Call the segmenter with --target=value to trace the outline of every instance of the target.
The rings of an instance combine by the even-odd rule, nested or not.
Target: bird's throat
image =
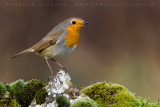
[[[67,27],[67,29],[66,29],[68,33],[67,32],[65,36],[66,42],[66,46],[68,47],[72,47],[78,44],[79,40],[79,37],[80,29],[73,28]]]

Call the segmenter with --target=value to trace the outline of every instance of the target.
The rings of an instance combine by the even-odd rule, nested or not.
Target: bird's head
[[[79,18],[73,17],[72,18],[68,18],[68,19],[61,23],[61,26],[65,27],[66,31],[68,28],[68,30],[72,30],[71,29],[75,31],[80,31],[82,27],[86,25],[87,24],[89,23],[87,21],[86,23],[83,19]]]

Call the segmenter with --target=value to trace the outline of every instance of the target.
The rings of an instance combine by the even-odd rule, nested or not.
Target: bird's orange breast
[[[79,35],[81,27],[77,26],[72,27],[74,26],[68,26],[67,29],[66,29],[68,33],[67,32],[65,36],[66,42],[66,46],[69,47],[73,47],[73,46],[78,44],[79,40]]]

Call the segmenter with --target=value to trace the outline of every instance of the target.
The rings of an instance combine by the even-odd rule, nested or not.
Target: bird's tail
[[[34,49],[30,48],[28,49],[27,49],[11,57],[11,59],[12,59],[20,55],[31,52],[34,52]]]

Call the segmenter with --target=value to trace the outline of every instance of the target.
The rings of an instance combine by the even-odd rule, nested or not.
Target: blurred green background
[[[73,81],[76,86],[87,85],[100,81],[112,82],[121,84],[127,87],[138,96],[142,96],[144,98],[151,97],[151,101],[156,101],[160,96],[160,0],[101,0],[103,1],[95,0],[80,0],[78,1],[72,0],[2,0],[0,2],[0,77],[0,81],[10,83],[18,79],[29,80],[35,78],[40,79],[47,82],[50,72],[43,58],[36,55],[23,55],[13,60],[9,59],[15,54],[35,44],[51,30],[51,29],[62,21],[70,17],[79,17],[91,23],[84,27],[81,32],[79,45],[75,51],[65,57],[57,59],[60,62],[66,67],[72,76]],[[55,72],[57,72],[58,68],[56,64],[52,62],[50,62]]]

